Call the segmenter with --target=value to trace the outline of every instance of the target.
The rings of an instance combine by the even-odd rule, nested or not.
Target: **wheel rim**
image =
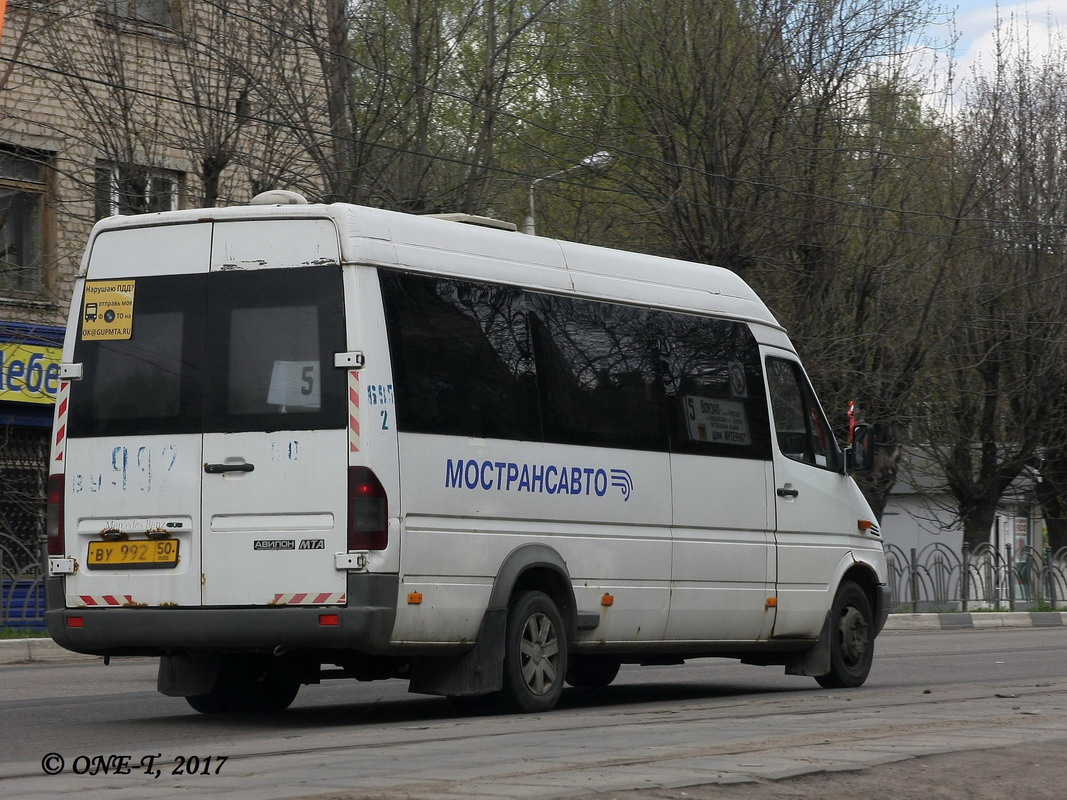
[[[559,644],[556,632],[550,619],[544,613],[535,613],[529,617],[523,629],[520,644],[520,665],[524,683],[531,693],[539,696],[549,693],[555,685],[558,679]]]
[[[841,653],[844,662],[851,667],[860,664],[864,659],[868,646],[868,630],[866,621],[860,610],[853,606],[847,606],[841,618],[839,629],[840,633]]]

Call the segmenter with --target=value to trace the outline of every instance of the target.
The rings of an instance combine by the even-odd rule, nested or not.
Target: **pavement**
[[[912,613],[890,614],[883,632],[908,632],[1011,628],[1052,627],[1067,626],[1067,612],[1003,612],[982,611],[976,612],[928,613]],[[0,665],[43,663],[88,662],[99,660],[99,656],[79,654],[64,649],[49,638],[27,638],[23,639],[0,640]]]

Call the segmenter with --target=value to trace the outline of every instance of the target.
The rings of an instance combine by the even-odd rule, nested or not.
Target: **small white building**
[[[938,469],[920,455],[907,454],[902,458],[900,474],[881,518],[881,529],[886,543],[907,552],[913,547],[920,552],[938,543],[960,554],[963,543],[963,530],[955,520],[954,501]],[[1024,477],[1017,480],[998,504],[998,510],[987,542],[1003,553],[1005,545],[1012,544],[1017,561],[1027,547],[1041,551],[1044,547],[1044,526],[1039,507],[1033,499],[1029,479]]]
[[[955,519],[954,502],[939,471],[920,455],[908,454],[902,460],[900,474],[882,516],[881,522],[895,601],[919,610],[959,610],[963,608],[959,581],[963,558],[963,529]],[[1030,479],[1024,476],[1017,481],[1000,501],[987,541],[990,548],[968,554],[970,582],[967,589],[968,607],[1006,607],[1010,595],[1023,603],[1039,603],[1050,596],[1047,577],[1038,580],[1044,560],[1045,528],[1039,505],[1033,500]],[[1055,591],[1059,597],[1065,596],[1061,587]],[[918,596],[918,605],[912,605],[913,595]],[[1008,546],[1012,557],[1006,560]]]

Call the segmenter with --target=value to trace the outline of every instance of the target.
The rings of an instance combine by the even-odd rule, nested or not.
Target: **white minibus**
[[[63,354],[49,478],[48,629],[55,640],[73,651],[104,656],[160,656],[158,689],[204,713],[272,711],[287,708],[301,686],[330,678],[407,679],[411,691],[459,698],[487,696],[513,711],[548,711],[565,687],[606,687],[624,664],[673,664],[700,657],[727,657],[813,677],[828,688],[863,684],[888,607],[886,564],[877,521],[850,474],[871,467],[871,427],[861,424],[846,448],[839,447],[786,333],[754,292],[727,269],[535,237],[485,218],[416,216],[344,204],[312,205],[293,193],[272,191],[241,207],[177,211],[103,219],[92,231],[74,289]]]

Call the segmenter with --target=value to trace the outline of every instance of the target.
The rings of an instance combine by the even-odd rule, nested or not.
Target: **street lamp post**
[[[522,226],[522,232],[531,235],[536,235],[535,220],[535,192],[537,185],[543,181],[551,180],[577,169],[585,168],[597,170],[606,167],[612,159],[611,154],[605,151],[600,151],[582,159],[579,163],[548,175],[534,179],[529,185],[528,192],[528,210]]]

